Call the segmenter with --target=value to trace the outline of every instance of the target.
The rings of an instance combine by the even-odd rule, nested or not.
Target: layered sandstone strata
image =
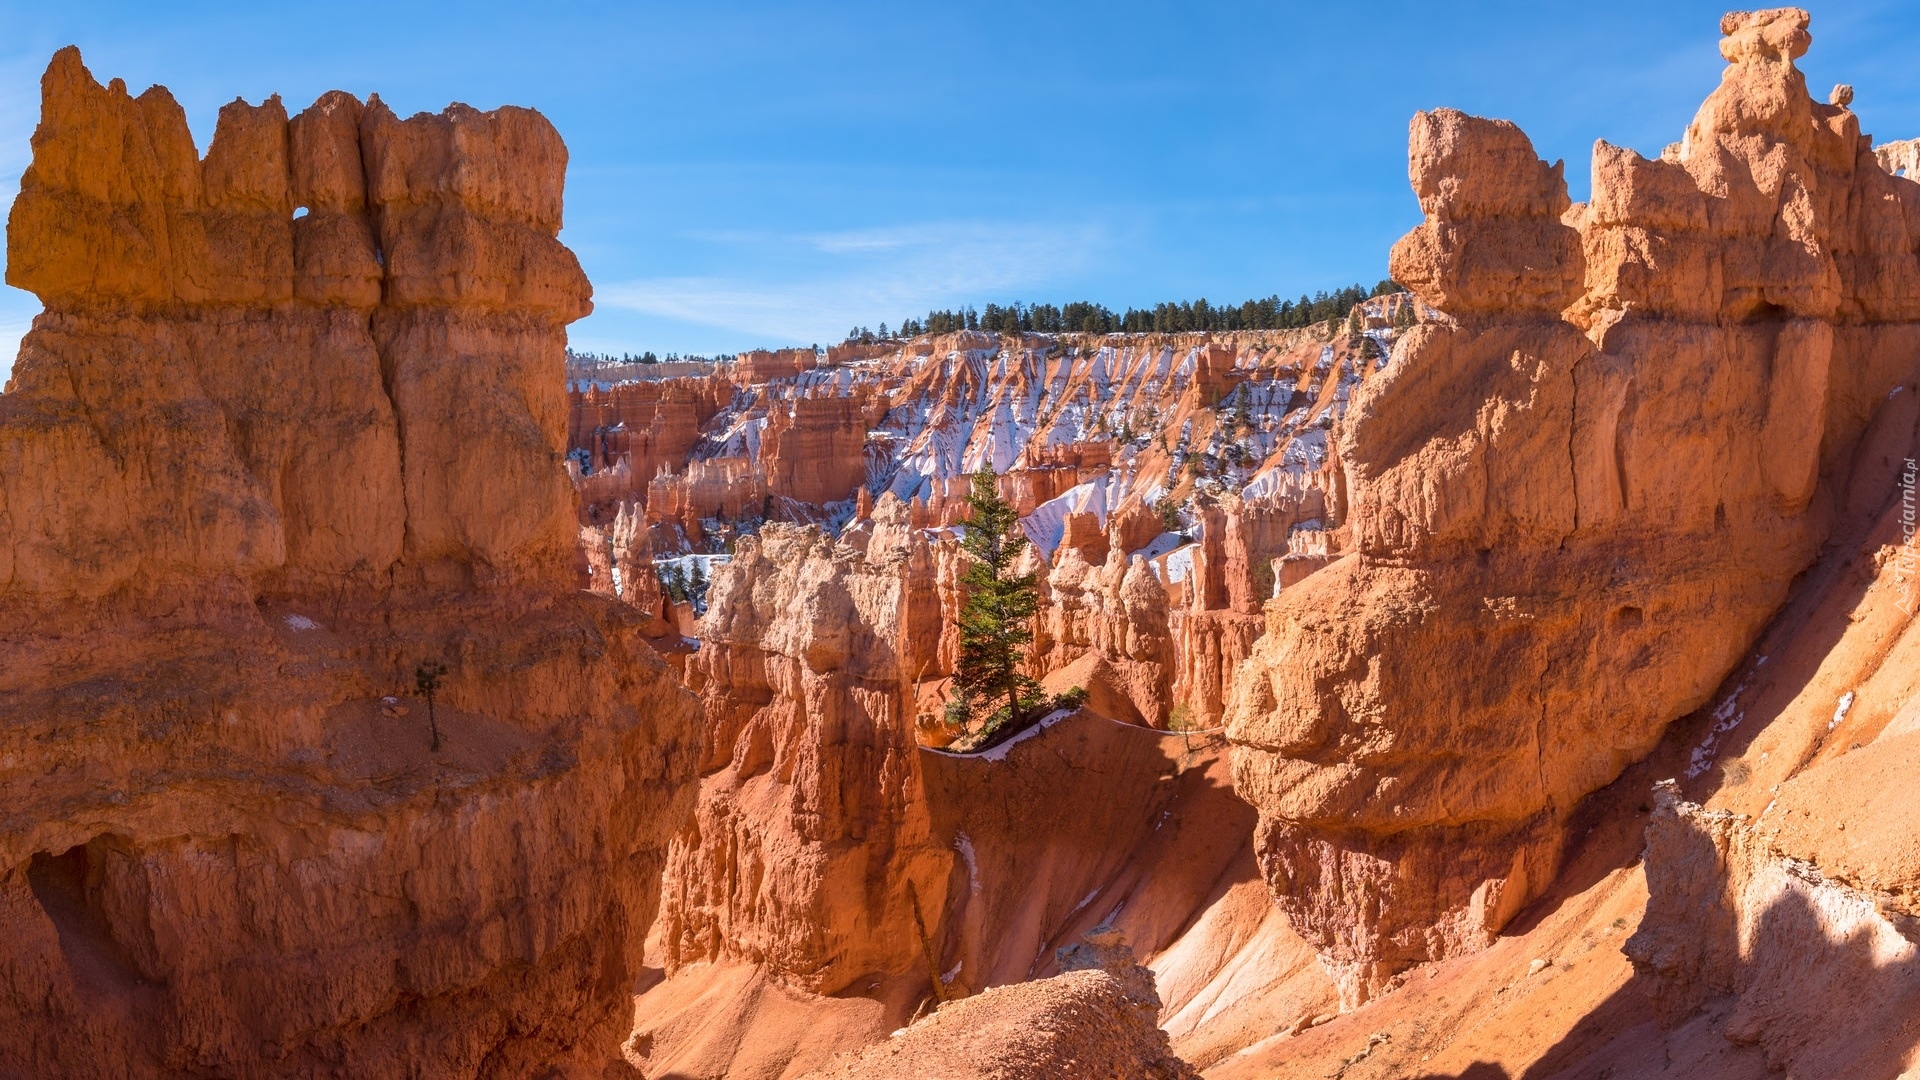
[[[922,529],[951,527],[965,518],[968,473],[985,461],[1000,471],[1002,492],[1020,511],[1048,586],[1031,673],[1072,679],[1090,665],[1088,689],[1135,723],[1210,727],[1221,721],[1229,678],[1261,631],[1260,602],[1327,560],[1289,557],[1298,530],[1325,536],[1344,511],[1337,457],[1328,433],[1361,383],[1378,376],[1413,304],[1403,293],[1369,300],[1354,313],[1362,331],[1317,329],[1240,334],[1003,336],[964,332],[831,354],[823,367],[766,353],[708,373],[575,389],[570,413],[576,485],[583,496],[586,547],[631,546],[613,535],[623,505],[644,516],[656,555],[721,551],[731,539],[767,520],[821,524],[853,536],[878,514]],[[935,557],[941,596],[958,600],[958,558]],[[722,387],[731,395],[688,439],[701,412],[668,402],[718,402]],[[1157,585],[1136,581],[1126,601],[1118,593],[1137,559]],[[950,675],[952,648],[942,645],[925,679]],[[1185,535],[1165,529],[1171,516]]]
[[[591,591],[622,600],[650,616],[662,616],[649,626],[655,635],[665,632],[664,594],[652,564],[650,537],[642,516],[632,504],[622,504],[610,524],[600,529],[582,528],[580,544],[587,567],[587,586]]]
[[[953,754],[912,746],[910,677],[940,640],[939,596],[922,562],[943,552],[897,516],[899,502],[886,497],[869,524],[835,544],[815,531],[772,526],[720,574],[688,677],[700,686],[714,742],[694,824],[674,844],[657,954],[670,970],[638,997],[627,1059],[653,1076],[795,1075],[879,1039],[939,1003],[1055,973],[1054,946],[1104,922],[1122,931],[1159,974],[1174,1036],[1209,1063],[1270,1032],[1333,1010],[1332,984],[1268,899],[1252,854],[1253,811],[1233,796],[1223,743],[1158,731],[1086,710],[1055,714],[1031,734],[980,755]]]
[[[332,92],[289,121],[278,99],[226,106],[204,160],[168,92],[98,85],[70,48],[55,55],[43,81],[43,117],[8,227],[8,280],[44,302],[0,403],[0,896],[0,1046],[11,1070],[60,1076],[301,1076],[353,1071],[510,1075],[575,1060],[597,1066],[617,1053],[619,1008],[653,914],[666,843],[692,791],[694,710],[647,647],[631,609],[573,591],[574,503],[564,473],[563,327],[590,309],[586,279],[557,237],[566,151],[549,123],[525,108],[397,118],[383,105]],[[447,666],[434,702],[414,697],[417,665]],[[428,711],[445,742],[429,748]]]
[[[1052,947],[1108,919],[1149,955],[1168,949],[1196,924],[1208,941],[1168,961],[1185,1034],[1194,1014],[1289,1023],[1330,1007],[1331,994],[1304,944],[1271,920],[1250,851],[1252,811],[1232,796],[1222,747],[1124,722],[1125,697],[1105,703],[1120,720],[1087,711],[1056,715],[1039,732],[983,755],[946,754],[917,746],[914,684],[945,647],[941,562],[957,555],[890,495],[837,543],[813,527],[770,526],[740,544],[733,561],[718,570],[686,677],[702,693],[708,744],[695,819],[673,844],[657,938],[666,979],[640,996],[627,1059],[652,1074],[795,1073],[840,1050],[863,1046],[941,1001],[1052,973]],[[1137,560],[1117,587],[1125,605],[1166,605],[1152,574]],[[1202,917],[1226,893],[1231,914]],[[1085,661],[1068,675],[1099,686]]]
[[[742,542],[734,560],[716,574],[687,681],[700,691],[705,713],[700,791],[696,815],[671,848],[662,927],[669,973],[702,961],[746,959],[787,984],[821,995],[841,991],[862,977],[923,976],[928,962],[923,933],[941,926],[953,853],[932,831],[914,732],[912,677],[925,660],[913,651],[930,643],[903,633],[932,604],[925,542],[862,554],[810,527],[773,526]]]
[[[1875,419],[1857,455],[1847,504],[1863,515],[1838,527],[1819,561],[1796,581],[1791,598],[1705,708],[1671,725],[1653,754],[1583,802],[1570,833],[1568,862],[1539,905],[1509,926],[1489,948],[1426,967],[1396,991],[1329,1022],[1273,1038],[1208,1070],[1222,1078],[1361,1077],[1580,1077],[1602,1075],[1733,1080],[1773,1075],[1894,1076],[1911,1069],[1920,1046],[1915,1004],[1920,982],[1913,901],[1920,878],[1913,815],[1904,803],[1920,764],[1920,621],[1913,618],[1916,585],[1905,535],[1906,462],[1920,452],[1913,395],[1917,370]]]
[[[1103,564],[1091,565],[1080,547],[1062,546],[1044,578],[1044,602],[1037,620],[1034,649],[1044,681],[1088,689],[1091,705],[1105,716],[1160,727],[1172,713],[1177,650],[1170,629],[1167,590],[1143,559],[1129,559],[1125,551],[1110,546]],[[954,560],[954,572],[964,573],[963,560]],[[958,599],[961,591],[956,580],[953,591]]]
[[[1554,875],[1570,808],[1653,747],[1669,721],[1702,705],[1748,647],[1844,512],[1856,445],[1920,354],[1920,274],[1912,221],[1920,188],[1883,170],[1844,101],[1814,103],[1793,63],[1809,45],[1806,13],[1784,8],[1724,20],[1725,75],[1680,142],[1655,161],[1600,143],[1593,158],[1593,202],[1571,207],[1558,166],[1545,165],[1515,126],[1441,109],[1413,121],[1409,172],[1427,221],[1393,249],[1393,275],[1451,318],[1414,329],[1380,379],[1359,387],[1339,437],[1355,552],[1286,591],[1267,609],[1267,633],[1235,690],[1228,733],[1239,747],[1235,787],[1262,811],[1258,846],[1274,894],[1344,982],[1347,1003],[1363,1001],[1411,964],[1481,947]]]
[[[646,493],[648,483],[663,471],[680,470],[700,438],[701,429],[733,398],[734,386],[725,376],[705,374],[622,382],[604,388],[594,385],[570,392],[568,444],[576,464],[575,482],[582,495],[582,512],[587,524],[601,524],[616,514],[620,503]]]

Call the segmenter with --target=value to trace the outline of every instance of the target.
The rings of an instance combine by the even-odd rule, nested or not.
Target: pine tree
[[[1170,493],[1162,496],[1155,505],[1155,509],[1161,521],[1164,532],[1184,536],[1184,525],[1179,514],[1178,505]]]
[[[1004,699],[1007,711],[1006,724],[1018,725],[1023,700],[1037,693],[1038,685],[1020,671],[1026,645],[1032,641],[1031,620],[1039,605],[1035,573],[1015,574],[1013,567],[1027,540],[1019,528],[1017,511],[1000,496],[992,468],[985,463],[973,474],[971,492],[967,500],[972,512],[961,545],[972,561],[962,578],[967,595],[960,617],[961,649],[953,682],[968,713],[994,710],[994,703]]]
[[[676,602],[687,602],[689,581],[684,565],[680,562],[675,561],[668,564],[663,580],[669,598]]]

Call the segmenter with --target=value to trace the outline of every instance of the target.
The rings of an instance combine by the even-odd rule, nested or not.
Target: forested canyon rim
[[[1840,89],[1816,104],[1794,62],[1811,44],[1806,12],[1781,8],[1722,20],[1723,81],[1658,159],[1598,143],[1584,205],[1515,125],[1441,109],[1413,118],[1408,171],[1425,219],[1391,253],[1404,292],[1367,299],[1346,321],[1287,331],[1153,335],[941,334],[900,342],[743,354],[734,364],[562,383],[566,325],[590,308],[588,284],[558,236],[566,148],[538,112],[458,107],[408,119],[336,91],[289,119],[278,100],[228,106],[203,160],[167,92],[98,85],[71,49],[55,56],[9,237],[9,277],[46,303],[0,405],[0,782],[1,1076],[263,1076],[1032,1077],[1912,1075],[1920,1066],[1920,831],[1899,798],[1920,769],[1920,638],[1901,590],[1899,478],[1920,436],[1920,195],[1907,142],[1872,146]],[[956,661],[966,474],[986,463],[1020,514],[1041,596],[1030,673],[1086,699],[983,753],[950,753],[938,703]],[[414,669],[438,661],[444,752],[429,750]],[[699,597],[654,564],[712,575]]]

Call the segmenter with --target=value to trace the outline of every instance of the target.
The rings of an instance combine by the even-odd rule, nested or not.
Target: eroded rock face
[[[1054,973],[1054,946],[1108,919],[1147,958],[1188,942],[1162,969],[1162,996],[1190,1034],[1195,1016],[1242,1018],[1273,996],[1277,1024],[1330,1009],[1331,993],[1312,956],[1268,902],[1251,854],[1252,810],[1233,796],[1222,743],[1149,729],[1085,710],[1058,715],[1027,737],[975,756],[914,747],[910,696],[900,690],[942,640],[925,534],[892,517],[899,501],[884,497],[868,532],[848,532],[866,551],[788,526],[769,529],[719,574],[688,677],[700,686],[714,743],[694,825],[675,843],[654,963],[667,962],[672,974],[639,997],[628,1059],[651,1075],[794,1075],[881,1039],[936,1003]],[[1228,958],[1244,950],[1261,975],[1250,978]],[[1271,985],[1302,969],[1309,975],[1280,991]],[[1150,1013],[1125,1029],[1149,1032]]]
[[[1920,273],[1912,225],[1920,188],[1883,170],[1846,106],[1815,104],[1792,61],[1808,47],[1806,13],[1784,8],[1725,20],[1726,75],[1679,143],[1656,161],[1599,143],[1590,205],[1569,206],[1558,166],[1546,166],[1514,126],[1442,109],[1413,120],[1409,172],[1427,220],[1393,249],[1392,274],[1453,318],[1416,327],[1383,376],[1359,387],[1339,435],[1355,552],[1281,593],[1229,708],[1238,790],[1261,810],[1262,865],[1278,900],[1343,980],[1347,1005],[1363,1001],[1409,965],[1481,946],[1555,873],[1568,808],[1652,748],[1668,721],[1703,705],[1812,559],[1842,508],[1854,446],[1920,351]]]
[[[602,525],[617,514],[622,504],[637,500],[644,505],[647,486],[658,474],[680,468],[699,440],[701,428],[731,400],[735,386],[725,376],[697,375],[684,377],[630,381],[603,386],[591,382],[569,392],[569,446],[575,462],[573,477],[581,496],[584,526]]]
[[[929,580],[925,542],[864,555],[809,527],[774,526],[740,544],[734,561],[717,572],[688,681],[701,690],[705,713],[703,777],[694,821],[675,839],[665,888],[664,935],[669,972],[706,959],[745,959],[792,985],[819,994],[834,994],[862,976],[890,976],[924,971],[927,960],[919,926],[940,927],[954,854],[933,837],[913,726],[914,642],[902,632],[934,598],[913,583]]]
[[[663,594],[652,566],[649,535],[641,515],[630,505],[623,506],[609,526],[601,529],[583,528],[581,532],[581,550],[588,565],[588,586],[592,591],[620,599],[649,614],[662,612]],[[664,633],[668,622],[663,617],[649,624],[650,633]]]
[[[43,81],[43,117],[8,227],[8,280],[44,301],[0,404],[0,929],[0,1056],[25,1074],[75,1076],[310,1076],[350,1069],[506,1076],[572,1060],[595,1067],[617,1055],[626,991],[654,910],[666,843],[692,795],[694,711],[624,606],[573,591],[574,504],[564,471],[563,327],[590,309],[587,283],[557,235],[566,151],[549,123],[529,109],[450,110],[405,120],[336,91],[289,121],[279,101],[227,105],[204,161],[169,93],[99,86],[71,48],[56,55]],[[432,705],[415,696],[415,667],[431,659],[449,668]],[[429,709],[445,743],[429,749]]]
[[[820,366],[811,354],[749,353],[728,364],[574,365],[570,403],[570,453],[590,566],[611,546],[637,549],[616,535],[624,515],[644,519],[656,557],[716,552],[765,521],[822,524],[859,548],[863,532],[888,527],[943,530],[964,520],[969,473],[984,462],[999,470],[1002,493],[1021,513],[1047,587],[1031,668],[1034,677],[1093,678],[1084,688],[1129,720],[1157,726],[1217,727],[1232,673],[1262,631],[1261,602],[1329,560],[1292,556],[1296,531],[1326,537],[1346,512],[1331,427],[1362,382],[1378,377],[1418,305],[1399,292],[1359,304],[1347,326],[1230,334],[1126,335],[998,335],[964,332],[834,350]],[[936,588],[957,604],[959,559],[940,556],[936,540]],[[952,673],[950,640],[918,676],[932,681]],[[1139,581],[1119,595],[1137,560],[1162,597]]]
[[[1142,559],[1128,560],[1125,551],[1110,550],[1103,565],[1091,566],[1078,548],[1063,547],[1045,577],[1045,605],[1041,610],[1035,648],[1043,673],[1089,690],[1097,712],[1130,722],[1160,725],[1171,712],[1175,669],[1174,643],[1169,630],[1167,591]]]

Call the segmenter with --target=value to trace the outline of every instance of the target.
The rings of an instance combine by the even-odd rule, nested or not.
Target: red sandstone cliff
[[[687,681],[700,692],[703,709],[701,778],[696,812],[672,842],[656,939],[667,981],[640,997],[627,1060],[654,1076],[794,1075],[839,1049],[863,1045],[905,1020],[933,986],[925,937],[943,927],[954,852],[933,830],[914,732],[912,673],[921,663],[905,630],[926,621],[926,542],[862,553],[809,527],[774,526],[741,541],[735,560],[717,570],[697,652],[687,659]]]
[[[1795,583],[1792,597],[1703,707],[1669,726],[1655,752],[1582,802],[1570,823],[1566,867],[1487,949],[1429,965],[1363,1007],[1303,1032],[1277,1034],[1208,1070],[1220,1078],[1429,1076],[1481,1080],[1622,1076],[1728,1080],[1780,1075],[1896,1077],[1920,1064],[1920,957],[1914,946],[1920,839],[1904,794],[1912,789],[1920,721],[1920,584],[1911,543],[1913,460],[1920,456],[1918,371],[1901,384],[1861,441],[1843,519],[1820,560]]]
[[[1517,128],[1443,111],[1415,119],[1410,170],[1428,220],[1395,250],[1394,271],[1441,313],[1392,342],[986,339],[743,358],[727,373],[582,392],[564,441],[557,355],[588,294],[557,233],[565,149],[537,113],[454,109],[405,121],[336,93],[289,122],[275,103],[230,106],[203,162],[164,92],[103,89],[62,53],[10,232],[10,272],[47,302],[0,407],[0,784],[10,816],[0,846],[0,1040],[14,1069],[69,1075],[315,1075],[389,1068],[500,1076],[607,1064],[635,973],[644,980],[623,1057],[652,1076],[1191,1075],[1168,1046],[1219,1076],[1893,1075],[1920,1065],[1911,813],[1916,680],[1911,524],[1920,280],[1905,148],[1870,149],[1845,104],[1814,105],[1791,62],[1808,46],[1804,12],[1728,16],[1725,79],[1682,141],[1655,162],[1600,144],[1591,205],[1575,206]],[[1090,704],[984,756],[944,755],[915,745],[916,691],[951,666],[961,471],[994,462],[1046,562],[1035,674],[1091,689]],[[742,539],[702,618],[664,607],[647,564],[768,517],[838,524]],[[702,638],[684,665],[698,710],[643,643],[642,609]],[[1232,701],[1233,785],[1217,748],[1146,728]],[[428,751],[410,670],[432,657],[453,667],[436,708],[448,745]],[[1152,969],[1069,953],[1054,948],[1099,924],[1119,925]],[[625,605],[573,592],[575,526],[559,459],[571,445],[588,585]],[[1149,503],[1177,498],[1194,540],[1173,547]],[[649,921],[666,973],[640,968]]]
[[[719,574],[703,624],[701,649],[689,663],[689,682],[701,690],[705,710],[701,794],[694,820],[676,841],[670,860],[663,922],[668,971],[703,960],[746,958],[809,992],[832,994],[860,977],[924,973],[926,957],[914,928],[916,894],[920,920],[938,926],[952,853],[931,836],[912,724],[911,657],[901,632],[918,600],[909,563],[926,553],[905,548],[864,558],[810,528],[773,527],[743,542],[735,560]]]
[[[1409,171],[1428,220],[1393,249],[1393,274],[1449,318],[1416,328],[1380,379],[1358,390],[1339,438],[1355,551],[1269,604],[1266,633],[1235,692],[1229,734],[1237,745],[1236,788],[1262,811],[1259,846],[1274,895],[1344,981],[1347,1004],[1361,1003],[1410,965],[1479,948],[1554,877],[1574,804],[1654,748],[1668,722],[1707,703],[1846,512],[1863,433],[1913,371],[1920,340],[1920,271],[1911,224],[1920,188],[1882,170],[1845,104],[1815,104],[1792,62],[1807,49],[1806,14],[1788,10],[1727,17],[1722,51],[1731,66],[1685,135],[1657,161],[1598,144],[1591,205],[1569,206],[1558,166],[1548,167],[1514,126],[1444,110],[1415,117]]]
[[[564,326],[590,309],[588,283],[557,235],[566,151],[550,124],[531,110],[452,108],[407,119],[335,91],[289,121],[278,99],[226,106],[204,160],[168,91],[101,87],[67,48],[44,75],[42,119],[8,226],[8,280],[44,302],[0,403],[0,894],[0,1058],[32,1076],[316,1076],[352,1072],[501,1076],[613,1058],[669,838],[692,795],[694,711],[626,607],[573,591],[574,505],[565,477]],[[450,668],[433,707],[445,746],[431,751],[413,671],[428,659]]]
[[[1266,898],[1251,848],[1252,810],[1232,796],[1223,743],[1151,730],[1089,710],[1053,716],[1042,728],[984,755],[950,755],[915,745],[914,676],[938,663],[949,600],[932,565],[955,554],[891,494],[837,543],[813,527],[768,526],[718,571],[687,678],[703,695],[708,749],[695,821],[675,840],[656,940],[664,978],[638,995],[627,1059],[653,1076],[800,1076],[838,1052],[874,1043],[938,1004],[1055,973],[1053,949],[1102,922],[1119,927],[1159,974],[1177,1048],[1214,1062],[1277,1027],[1300,1026],[1334,1008],[1333,987]],[[1138,561],[1106,591],[1133,608],[1096,633],[1118,633],[1156,604],[1164,626],[1165,592]],[[1093,1006],[1060,1005],[1131,1048],[1130,1020]],[[1051,1024],[1052,990],[1028,995],[1036,1024]],[[1080,679],[1105,660],[1090,654],[1063,672]],[[1088,702],[1122,717],[1127,698]]]

